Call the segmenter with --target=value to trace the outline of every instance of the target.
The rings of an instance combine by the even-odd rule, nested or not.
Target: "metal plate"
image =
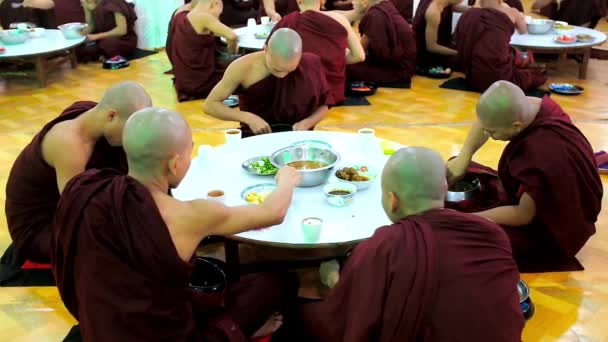
[[[238,107],[239,105],[239,99],[237,95],[232,95],[223,101],[224,105],[225,105],[231,108]]]
[[[526,282],[520,279],[517,285],[519,296],[520,303],[522,303],[526,301],[529,297],[530,293],[529,288]]]
[[[270,176],[274,175],[278,172],[278,168],[272,173],[268,173],[262,174],[258,172],[255,168],[251,168],[250,166],[251,164],[259,161],[268,156],[260,156],[258,157],[251,158],[243,162],[241,166],[242,166],[243,170],[248,173],[253,175],[264,176]]]
[[[276,189],[276,185],[271,183],[262,183],[264,184],[259,184],[247,187],[241,193],[241,198],[246,202],[247,202],[246,197],[249,193],[254,192],[265,194],[273,191]]]
[[[556,93],[566,95],[578,95],[584,92],[584,88],[579,86],[567,83],[554,83],[549,86],[550,90]]]

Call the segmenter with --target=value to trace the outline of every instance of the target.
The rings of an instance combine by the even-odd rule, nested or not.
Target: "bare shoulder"
[[[425,17],[427,21],[434,20],[432,21],[437,21],[440,19],[441,13],[439,9],[439,8],[434,1],[429,5],[425,13]]]
[[[333,11],[323,11],[325,12],[320,12],[330,17],[338,22],[343,26],[346,28],[350,28],[351,27],[350,23],[346,17],[346,16],[339,12]]]
[[[73,158],[76,158],[82,154],[83,154],[83,149],[78,147],[83,146],[82,138],[78,135],[71,119],[56,124],[47,132],[42,141],[42,153],[45,159],[49,164],[53,165],[53,160],[57,154],[69,155]]]

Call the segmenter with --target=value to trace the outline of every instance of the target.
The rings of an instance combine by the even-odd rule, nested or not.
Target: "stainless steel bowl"
[[[5,30],[0,32],[0,39],[4,44],[8,45],[12,45],[23,44],[29,37],[29,32],[24,30],[14,29]]]
[[[302,181],[298,187],[311,187],[320,185],[325,183],[331,175],[333,169],[340,161],[340,157],[339,153],[331,148],[314,145],[303,145],[299,146],[291,146],[278,150],[271,155],[270,160],[272,164],[279,168],[293,162],[300,161],[314,161],[326,163],[328,165],[322,168],[307,170],[298,170],[302,176]]]
[[[532,19],[527,25],[527,29],[529,34],[537,35],[541,35],[546,34],[553,29],[554,23],[554,21],[546,19]]]
[[[79,39],[83,37],[84,35],[84,31],[88,26],[87,24],[83,23],[69,23],[58,26],[58,28],[66,39]]]
[[[456,203],[464,201],[473,199],[477,196],[481,189],[481,185],[478,178],[474,177],[475,178],[466,178],[460,181],[455,184],[447,191],[446,196],[446,202]],[[473,188],[465,191],[461,191],[457,190],[458,188],[467,185],[472,185]]]
[[[530,293],[529,287],[525,281],[521,280],[520,279],[517,285],[519,296],[520,303],[522,303],[526,301],[529,297]]]

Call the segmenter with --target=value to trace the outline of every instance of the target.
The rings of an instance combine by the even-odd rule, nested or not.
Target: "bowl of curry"
[[[314,187],[325,183],[331,175],[333,169],[340,161],[340,156],[338,152],[329,147],[318,145],[300,145],[298,146],[291,146],[283,148],[273,153],[270,157],[270,161],[275,167],[280,168],[284,166],[290,166],[296,169],[302,175],[302,180],[299,187]]]

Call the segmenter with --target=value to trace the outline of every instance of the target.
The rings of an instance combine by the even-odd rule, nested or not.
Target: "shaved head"
[[[408,147],[399,150],[390,158],[384,168],[382,177],[383,203],[385,210],[394,222],[400,220],[406,216],[438,207],[442,207],[447,189],[446,172],[445,162],[436,151],[422,147]]]
[[[126,153],[130,171],[141,176],[148,176],[161,174],[165,176],[170,176],[171,160],[186,158],[189,166],[190,156],[187,152],[192,150],[192,135],[189,125],[179,113],[166,109],[151,107],[139,111],[133,114],[126,123],[123,133],[123,145]],[[179,176],[178,182],[182,180]]]
[[[299,34],[294,30],[287,28],[280,28],[273,33],[268,42],[268,52],[274,57],[280,58],[284,60],[289,60],[300,59],[302,52],[302,40]]]
[[[530,109],[530,105],[524,92],[518,86],[506,81],[497,81],[488,88],[481,96],[477,106],[477,115],[482,125],[496,127],[507,127],[518,121],[527,122]]]
[[[133,113],[143,108],[151,106],[152,102],[151,98],[144,88],[138,83],[128,81],[115,84],[105,92],[98,106],[104,110],[115,110],[122,119],[126,120]]]

